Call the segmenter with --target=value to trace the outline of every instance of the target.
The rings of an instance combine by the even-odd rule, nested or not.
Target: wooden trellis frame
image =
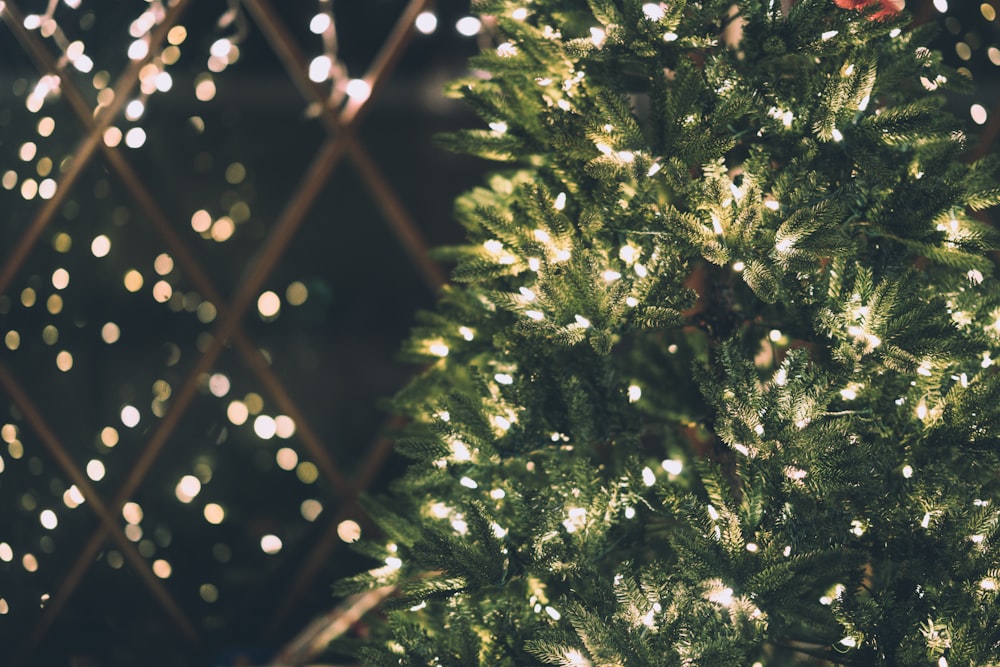
[[[310,209],[336,167],[347,157],[363,180],[428,286],[435,291],[445,281],[441,269],[428,258],[422,235],[356,133],[362,118],[410,42],[416,17],[430,4],[430,0],[410,0],[363,79],[372,87],[369,98],[334,109],[317,85],[309,80],[307,59],[268,0],[245,0],[243,4],[261,29],[291,78],[308,101],[319,105],[327,136],[282,211],[228,304],[210,279],[204,267],[177,233],[176,221],[171,220],[121,151],[103,142],[103,133],[120,114],[142,68],[158,53],[169,30],[179,23],[191,0],[176,0],[151,34],[149,55],[131,62],[115,83],[113,102],[95,114],[68,76],[61,77],[61,94],[85,132],[52,198],[44,202],[0,267],[0,293],[5,293],[90,161],[99,151],[190,281],[219,312],[211,341],[173,396],[169,410],[151,434],[121,487],[108,502],[98,493],[49,426],[47,420],[9,368],[0,360],[0,384],[58,465],[77,486],[100,521],[47,603],[46,610],[18,648],[14,665],[26,664],[46,635],[110,537],[181,636],[195,647],[202,641],[196,628],[125,534],[115,517],[139,488],[194,399],[202,375],[209,371],[227,344],[234,344],[245,364],[281,410],[294,420],[299,438],[341,504],[299,570],[299,574],[266,625],[272,633],[280,626],[338,545],[336,525],[359,510],[356,500],[378,473],[392,446],[384,437],[369,447],[357,478],[349,481],[339,470],[322,438],[310,426],[308,418],[242,328],[241,320],[269,275],[283,256]],[[0,14],[42,76],[64,72],[37,35],[24,28],[24,15],[15,0],[6,0]]]

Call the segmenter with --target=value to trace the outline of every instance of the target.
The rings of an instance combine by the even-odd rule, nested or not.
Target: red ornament
[[[905,0],[833,0],[838,7],[846,9],[862,10],[872,5],[878,4],[881,8],[870,17],[873,19],[881,19],[889,17],[899,13],[905,6]]]

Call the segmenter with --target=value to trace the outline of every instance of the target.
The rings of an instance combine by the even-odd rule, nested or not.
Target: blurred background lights
[[[276,432],[275,420],[271,417],[266,415],[258,415],[254,421],[254,431],[258,437],[265,440],[273,438]]]
[[[205,210],[198,210],[192,215],[191,224],[193,230],[199,233],[207,232],[210,228],[212,223],[212,216]]]
[[[112,427],[106,427],[102,429],[100,436],[101,443],[108,448],[113,448],[119,443],[119,435],[116,429]]]
[[[280,299],[276,293],[272,291],[266,291],[258,297],[257,305],[258,311],[263,318],[271,318],[276,316],[279,312],[281,303]]]
[[[132,128],[126,133],[125,138],[126,145],[131,148],[139,148],[146,142],[146,131],[139,127]]]
[[[296,281],[290,284],[286,290],[286,299],[291,306],[300,306],[308,299],[308,289],[302,282]]]
[[[298,463],[298,455],[293,449],[286,447],[282,447],[276,453],[276,461],[278,466],[282,469],[287,471],[291,471],[295,469]]]
[[[71,485],[63,494],[63,504],[69,509],[74,509],[84,503],[85,499],[82,493],[76,485]]]
[[[122,408],[120,415],[122,423],[127,427],[134,428],[140,422],[140,414],[137,408],[131,405],[127,405]]]
[[[137,99],[129,102],[126,107],[125,111],[125,115],[128,120],[135,121],[141,117],[145,110],[145,106],[142,100]]]
[[[275,433],[279,438],[286,439],[291,437],[295,432],[295,423],[293,419],[285,415],[279,415],[274,418],[275,424]]]
[[[174,264],[173,260],[169,254],[162,253],[156,257],[154,261],[154,269],[157,274],[163,276],[168,275],[173,270]]]
[[[948,10],[948,0],[933,0],[933,4],[936,9],[941,13],[946,13]]]
[[[192,475],[184,475],[175,487],[175,494],[177,499],[183,503],[190,503],[198,494],[201,490],[201,481],[196,477]]]
[[[976,124],[981,125],[986,124],[988,117],[988,113],[986,109],[983,105],[977,103],[970,106],[970,112],[972,119]]]
[[[104,477],[106,473],[105,467],[103,463],[96,459],[92,459],[87,463],[86,470],[87,476],[93,481],[101,481]]]
[[[260,543],[261,550],[265,553],[271,555],[279,553],[283,547],[281,539],[275,535],[271,534],[267,534],[261,538]]]
[[[60,290],[64,289],[68,286],[70,278],[69,273],[66,269],[60,268],[53,272],[51,280],[53,285],[56,289]]]
[[[149,52],[148,44],[143,40],[139,39],[131,43],[128,49],[127,54],[129,58],[134,61],[143,59]]]
[[[130,269],[124,274],[123,283],[127,291],[134,293],[140,290],[144,284],[144,280],[140,272],[134,269]]]
[[[301,482],[305,484],[311,484],[317,481],[319,475],[317,467],[312,462],[304,461],[299,464],[296,468],[296,475]]]
[[[120,337],[120,329],[116,323],[112,322],[107,322],[102,326],[101,333],[101,337],[104,342],[108,344],[112,344],[118,341]]]
[[[22,557],[22,566],[26,571],[31,572],[36,572],[38,569],[38,560],[33,554],[27,553]]]
[[[72,369],[73,363],[73,357],[71,353],[65,350],[61,350],[56,356],[56,365],[59,370],[63,372],[67,372]]]
[[[357,102],[362,102],[368,99],[371,94],[371,85],[363,79],[352,79],[348,81],[345,90],[348,96]]]
[[[312,17],[309,27],[311,32],[318,35],[321,35],[333,25],[330,15],[325,13],[318,13]]]
[[[125,503],[122,508],[122,515],[124,519],[128,524],[137,525],[141,523],[144,517],[144,513],[140,505],[137,503],[129,501]]]
[[[94,256],[98,258],[105,257],[110,252],[111,246],[111,242],[108,236],[102,234],[94,238],[91,244],[91,251]]]
[[[225,517],[225,511],[219,504],[213,503],[209,503],[204,508],[203,513],[205,520],[212,525],[218,525],[222,523]]]
[[[481,28],[481,22],[478,18],[471,16],[466,16],[459,19],[456,23],[456,29],[458,33],[464,36],[470,37],[478,34]]]
[[[309,76],[310,80],[316,83],[321,83],[327,80],[330,76],[332,65],[332,61],[330,57],[325,55],[315,57],[310,63],[309,68]]]
[[[207,603],[213,603],[219,600],[219,592],[216,586],[207,583],[201,585],[199,588],[199,596]]]
[[[227,417],[231,423],[237,426],[244,424],[247,420],[249,416],[249,411],[245,403],[238,400],[230,402],[227,408]]]
[[[300,515],[307,521],[312,522],[316,520],[323,510],[322,504],[318,500],[312,499],[307,499],[302,502],[300,506]]]
[[[337,529],[338,536],[343,542],[350,543],[357,542],[361,536],[361,527],[356,521],[348,519],[338,524]]]
[[[152,567],[154,574],[161,579],[166,579],[170,577],[172,573],[172,567],[168,561],[161,559],[159,559],[153,562]]]
[[[229,379],[226,375],[219,373],[214,373],[209,378],[208,385],[210,393],[214,396],[220,398],[226,396],[229,392],[231,387]]]
[[[435,14],[430,11],[424,11],[418,15],[415,21],[415,25],[418,31],[424,34],[431,34],[435,32],[438,24],[438,20]]]
[[[58,519],[54,511],[47,509],[41,512],[39,518],[41,524],[45,529],[51,530],[57,527],[58,523]]]
[[[11,547],[8,543],[4,542],[0,542],[0,561],[7,562],[11,562],[13,559],[13,551]]]

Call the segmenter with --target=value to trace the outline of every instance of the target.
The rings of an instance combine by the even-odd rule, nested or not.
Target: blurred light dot
[[[7,562],[11,562],[13,559],[13,551],[11,547],[8,543],[4,542],[0,542],[0,561]]]
[[[139,148],[146,142],[146,135],[145,130],[139,127],[129,129],[125,136],[125,142],[128,147],[133,148]]]
[[[229,239],[235,231],[235,225],[231,218],[227,216],[223,216],[212,225],[211,230],[212,239],[218,242],[223,242]]]
[[[34,572],[38,570],[38,562],[36,557],[32,554],[28,553],[22,557],[22,565],[25,570],[29,572]]]
[[[155,283],[152,290],[154,300],[160,303],[166,303],[171,298],[173,291],[172,286],[167,281],[161,280]]]
[[[42,526],[47,529],[51,530],[57,527],[58,523],[57,515],[51,509],[47,509],[40,512],[39,520]]]
[[[114,428],[109,426],[102,429],[100,436],[101,441],[103,445],[109,448],[115,447],[119,441],[119,432]]]
[[[39,176],[48,176],[51,172],[53,166],[53,162],[51,158],[47,157],[42,157],[38,162],[36,166],[36,171]]]
[[[164,276],[169,274],[173,269],[174,263],[170,255],[165,253],[162,253],[156,257],[154,261],[154,269],[158,275]]]
[[[933,3],[934,7],[941,13],[946,13],[948,10],[948,0],[934,0]]]
[[[280,299],[276,293],[272,291],[265,291],[258,299],[257,305],[260,315],[265,318],[273,317],[277,315],[280,309]]]
[[[127,405],[122,408],[120,415],[122,423],[127,427],[132,428],[139,424],[140,418],[140,414],[138,409],[131,405]]]
[[[106,473],[105,466],[100,460],[93,459],[88,462],[86,467],[86,471],[89,478],[93,481],[101,481],[104,477]]]
[[[112,344],[118,341],[120,337],[120,328],[113,322],[106,322],[101,329],[101,336],[103,341],[108,344]]]
[[[205,210],[198,210],[192,215],[191,224],[193,230],[199,233],[204,233],[210,229],[212,222],[211,215]]]
[[[369,98],[371,94],[371,85],[366,81],[362,79],[352,79],[347,83],[346,90],[347,95],[359,102],[363,102]]]
[[[160,54],[160,58],[165,65],[174,65],[179,59],[181,55],[181,50],[176,46],[171,45],[165,48]]]
[[[75,484],[69,487],[63,494],[63,501],[67,508],[73,509],[84,503],[85,499],[82,493]]]
[[[36,181],[30,177],[22,181],[20,192],[23,199],[28,200],[32,200],[37,195],[38,189],[38,185]]]
[[[295,432],[295,423],[293,419],[285,415],[277,415],[275,419],[276,434],[279,438],[286,439],[291,437]]]
[[[110,252],[111,242],[109,238],[105,235],[99,235],[93,239],[91,246],[91,251],[94,256],[100,258],[105,257]]]
[[[240,183],[246,178],[246,169],[242,163],[234,162],[227,166],[225,173],[225,180],[230,184],[235,185]]]
[[[141,100],[137,99],[129,102],[126,107],[125,112],[126,118],[133,121],[137,120],[141,117],[145,110],[145,105]]]
[[[139,525],[135,524],[127,524],[124,530],[127,539],[133,542],[138,542],[142,539],[143,531]]]
[[[40,119],[37,125],[37,131],[40,137],[48,137],[53,133],[55,126],[55,120],[51,117],[47,116]]]
[[[16,186],[17,182],[17,173],[12,170],[7,170],[3,175],[2,180],[0,180],[4,189],[8,190],[12,190]]]
[[[122,139],[122,131],[117,127],[111,126],[106,128],[103,135],[104,142],[109,147],[115,147],[119,145]]]
[[[314,483],[318,478],[318,468],[312,463],[307,461],[299,464],[296,469],[296,475],[300,481],[306,484]]]
[[[129,524],[137,525],[141,523],[144,517],[144,513],[140,505],[134,502],[126,502],[122,508],[122,515],[125,521]]]
[[[208,382],[209,390],[212,395],[220,398],[225,396],[230,390],[231,386],[228,377],[220,373],[215,373],[210,376]]]
[[[227,408],[227,417],[231,423],[238,426],[243,424],[248,420],[249,412],[246,405],[241,401],[236,400],[231,402]]]
[[[9,604],[5,598],[0,598],[0,615],[5,615],[9,613]]]
[[[212,525],[218,525],[223,522],[225,515],[224,509],[219,505],[215,503],[210,503],[205,506],[203,513],[205,520]]]
[[[295,306],[301,305],[308,299],[308,289],[302,282],[296,281],[291,283],[286,290],[286,299],[290,305]]]
[[[212,322],[215,318],[217,314],[216,307],[211,302],[205,301],[198,305],[196,311],[196,315],[199,321],[205,324]]]
[[[456,29],[461,35],[469,37],[478,34],[481,28],[481,22],[477,17],[467,16],[460,19],[456,22]]]
[[[70,235],[64,232],[60,232],[53,237],[53,247],[57,252],[64,253],[68,252],[72,245],[72,239]]]
[[[981,125],[986,124],[988,117],[987,109],[982,105],[977,103],[972,105],[970,108],[970,113],[973,120],[976,124]]]
[[[423,11],[417,17],[415,23],[417,30],[424,34],[432,34],[436,29],[438,24],[438,20],[435,14],[430,11]]]
[[[175,496],[183,503],[189,503],[197,496],[201,489],[201,481],[196,477],[192,475],[184,475],[178,483],[175,489]]]
[[[250,414],[256,414],[260,413],[264,406],[263,398],[258,394],[254,392],[250,392],[244,397],[244,401]]]
[[[332,21],[329,15],[325,13],[318,13],[312,17],[309,28],[312,33],[319,35],[323,34],[326,30],[332,26]]]
[[[17,350],[20,345],[20,333],[14,330],[10,330],[5,335],[4,341],[7,348],[12,351]]]
[[[281,469],[288,471],[294,470],[298,463],[298,455],[292,448],[285,447],[278,450],[276,454],[276,462]]]
[[[204,102],[211,101],[216,95],[217,91],[215,83],[210,74],[207,73],[196,79],[195,90],[195,95],[198,100]]]
[[[322,512],[323,508],[322,504],[317,500],[313,499],[307,499],[301,503],[300,512],[303,518],[308,521],[311,522],[315,521]]]
[[[132,268],[131,270],[127,271],[123,279],[123,283],[127,291],[134,293],[140,290],[143,286],[144,280],[140,272]]]
[[[17,438],[17,427],[8,423],[0,427],[0,437],[4,442],[11,443]]]
[[[41,199],[46,200],[51,199],[55,194],[57,188],[57,184],[55,180],[50,178],[46,178],[38,185],[38,194]]]
[[[73,363],[73,358],[70,352],[63,350],[58,353],[56,357],[56,365],[59,370],[63,372],[67,372],[72,369]]]
[[[361,536],[361,527],[355,520],[345,520],[338,524],[337,529],[338,538],[347,543],[357,542]]]
[[[42,340],[48,345],[54,345],[58,341],[59,333],[57,328],[53,325],[46,325],[42,331]]]
[[[172,566],[165,560],[159,559],[153,562],[152,567],[154,574],[161,579],[166,579],[170,577],[172,573]]]
[[[169,44],[177,46],[183,43],[187,36],[187,32],[185,26],[175,26],[168,31],[167,40]]]
[[[48,311],[52,314],[57,314],[61,312],[63,307],[63,299],[57,294],[51,294],[46,301]]]
[[[199,588],[199,595],[206,603],[213,603],[217,601],[219,597],[219,593],[217,587],[211,584],[202,584]]]
[[[53,272],[51,280],[54,287],[59,290],[65,289],[68,286],[70,278],[69,273],[65,268],[60,268]]]
[[[32,160],[35,156],[37,152],[37,145],[33,142],[26,142],[19,148],[19,156],[21,160],[26,162]]]
[[[316,83],[322,83],[328,79],[332,65],[330,57],[322,55],[315,58],[310,62],[309,69],[309,76],[310,80]]]
[[[277,536],[270,534],[263,536],[260,541],[261,548],[264,553],[273,555],[278,553],[282,548],[282,541]]]
[[[265,440],[273,438],[276,432],[275,422],[272,417],[265,415],[260,415],[254,419],[254,430],[257,436]]]
[[[171,90],[173,83],[172,77],[169,72],[163,71],[157,74],[154,80],[156,89],[161,92],[168,92]],[[145,139],[145,134],[143,131],[143,139]],[[133,128],[137,130],[141,128]]]
[[[148,44],[144,41],[140,39],[133,42],[129,47],[127,53],[130,60],[141,60],[148,54],[149,50]]]

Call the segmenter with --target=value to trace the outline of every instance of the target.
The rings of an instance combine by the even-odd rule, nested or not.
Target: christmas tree
[[[449,145],[508,165],[456,204],[470,243],[440,253],[457,265],[436,311],[423,316],[406,350],[427,368],[393,402],[411,421],[396,447],[414,461],[390,497],[369,503],[389,539],[359,545],[379,566],[339,586],[342,592],[397,585],[400,593],[362,652],[365,664],[378,665],[857,665],[1000,665],[1000,512],[997,508],[1000,377],[992,366],[1000,344],[1000,296],[990,255],[999,238],[979,213],[1000,201],[994,160],[967,161],[967,137],[944,108],[946,92],[970,85],[927,46],[934,29],[914,26],[894,0],[679,0],[643,3],[639,0],[485,0],[476,6],[502,36],[452,91],[472,104],[488,126],[451,135]]]

